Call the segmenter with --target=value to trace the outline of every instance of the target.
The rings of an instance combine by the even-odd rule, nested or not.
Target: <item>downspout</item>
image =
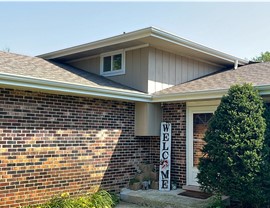
[[[238,67],[238,60],[235,60],[234,63],[234,69],[237,69]]]

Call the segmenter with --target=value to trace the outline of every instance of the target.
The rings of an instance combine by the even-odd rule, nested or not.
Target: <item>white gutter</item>
[[[163,95],[149,95],[144,93],[125,91],[127,90],[105,88],[93,87],[82,85],[75,85],[75,84],[59,82],[42,79],[4,73],[0,73],[0,86],[5,86],[22,89],[31,89],[35,91],[38,89],[43,92],[67,94],[72,95],[79,96],[83,96],[98,97],[108,99],[108,98],[115,99],[130,101],[142,102],[155,103],[164,102],[185,101],[200,100],[215,99],[219,99],[227,93],[228,89],[210,90],[191,92],[182,93],[178,93]],[[270,95],[270,85],[263,85],[259,86],[255,86],[255,90],[256,88],[262,96],[266,95]]]
[[[220,90],[214,90],[198,91],[194,92],[178,93],[163,95],[154,95],[152,101],[153,102],[165,102],[182,101],[201,100],[210,99],[215,99],[220,98],[225,94],[226,94],[228,90],[226,89],[222,89]]]
[[[45,59],[52,59],[74,54],[86,51],[88,51],[108,46],[116,44],[124,43],[125,42],[134,40],[150,36],[151,32],[151,28],[146,28],[139,30],[119,35],[113,37],[100,40],[72,47],[52,52],[36,56]]]
[[[222,98],[223,95],[227,94],[228,90],[229,89],[220,89],[218,90],[208,90],[192,92],[181,93],[177,93],[164,95],[154,95],[152,98],[152,102],[165,102],[182,101],[201,100],[214,99],[218,99]],[[262,85],[260,86],[254,86],[254,88],[258,90],[261,96],[270,95],[270,85]]]
[[[43,79],[29,77],[10,74],[5,74],[1,73],[0,76],[0,85],[5,86],[10,86],[21,89],[37,89],[41,91],[50,92],[59,92],[63,94],[67,94],[81,96],[91,96],[103,98],[108,98],[124,100],[130,101],[149,102],[151,101],[152,96],[144,93],[134,92],[127,91],[119,89],[115,90],[116,89],[105,88],[93,87],[82,85],[77,85],[73,84],[47,80]]]
[[[236,61],[242,64],[246,64],[249,62],[247,61],[239,58],[222,52],[216,50],[194,42],[187,39],[185,39],[173,34],[162,30],[157,28],[152,27],[152,36],[163,39],[172,43],[180,45],[205,54],[215,57],[235,63],[235,61]]]
[[[108,46],[122,43],[147,37],[155,37],[175,44],[180,45],[185,47],[208,55],[214,57],[231,62],[233,65],[237,59],[239,63],[244,65],[248,63],[248,61],[239,58],[219,51],[191,41],[180,37],[171,33],[164,31],[154,27],[149,27],[143,29],[123,34],[109,38],[77,46],[68,48],[61,50],[37,56],[38,57],[46,59],[52,59],[61,57],[78,53],[82,52],[96,49]]]

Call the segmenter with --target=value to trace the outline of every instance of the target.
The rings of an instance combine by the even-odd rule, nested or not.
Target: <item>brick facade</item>
[[[171,148],[172,153],[171,157],[172,167],[171,166],[172,180],[176,181],[178,186],[181,187],[181,186],[186,184],[186,103],[182,102],[183,103],[164,103],[163,106],[163,121],[168,122],[172,124],[172,150]]]
[[[186,184],[186,105],[185,101],[180,103],[163,103],[163,117],[162,121],[167,122],[172,124],[172,147],[171,160],[172,164],[171,171],[172,180],[177,182],[178,188]],[[150,156],[150,162],[159,165],[160,143],[160,137],[147,137],[151,141]]]
[[[15,207],[32,203],[39,203],[58,193],[67,192],[78,194],[88,191],[93,191],[100,188],[114,191],[118,191],[127,185],[129,179],[135,172],[135,166],[142,161],[150,161],[150,139],[134,137],[134,103],[61,95],[56,95],[8,89],[0,89],[0,208]],[[173,135],[182,135],[177,130]],[[181,172],[181,166],[174,173]],[[176,159],[183,155],[177,154]],[[181,149],[181,142],[177,142]],[[174,162],[174,166],[179,164]]]

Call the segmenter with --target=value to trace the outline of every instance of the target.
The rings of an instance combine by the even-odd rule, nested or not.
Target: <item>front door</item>
[[[199,186],[197,178],[198,170],[199,158],[203,156],[201,151],[205,143],[203,139],[208,126],[208,123],[213,114],[216,109],[216,106],[205,106],[197,107],[191,106],[193,107],[188,107],[187,112],[188,113],[187,118],[187,185],[190,185]]]

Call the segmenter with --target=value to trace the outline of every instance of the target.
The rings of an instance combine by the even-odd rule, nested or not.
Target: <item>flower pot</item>
[[[141,187],[141,182],[136,182],[134,183],[129,185],[129,187],[131,190],[135,190],[135,191],[140,189]]]
[[[150,175],[151,181],[158,181],[158,172],[151,172]]]
[[[158,190],[159,188],[159,182],[157,181],[152,181],[150,187],[151,189],[155,189]]]

